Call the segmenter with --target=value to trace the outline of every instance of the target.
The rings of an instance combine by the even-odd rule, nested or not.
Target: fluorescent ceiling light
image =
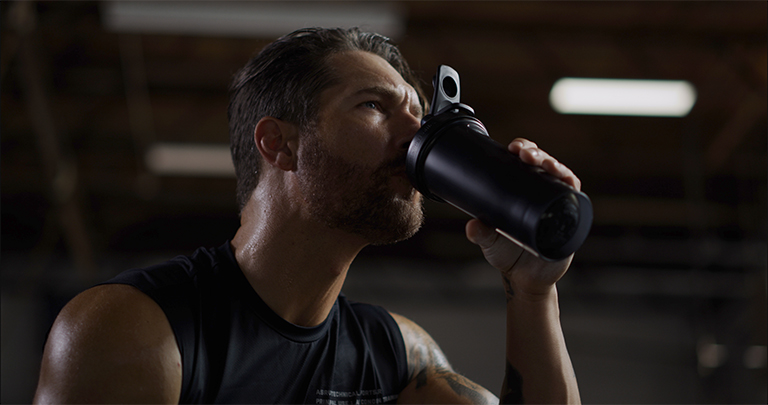
[[[194,144],[172,143],[158,143],[152,145],[145,154],[145,163],[150,171],[158,175],[213,177],[234,177],[234,168],[231,158],[229,144]]]
[[[111,1],[104,4],[102,15],[103,24],[110,30],[120,32],[250,37],[275,38],[301,28],[312,27],[338,27],[347,28],[356,26],[394,38],[398,37],[406,30],[402,9],[395,2],[372,2],[364,1],[350,2],[294,1],[272,2],[252,1]]]
[[[550,103],[554,110],[560,113],[567,114],[650,116],[681,117],[688,114],[696,101],[696,92],[692,84],[686,81],[658,80],[591,79],[587,78],[562,78],[553,85],[550,94]]]

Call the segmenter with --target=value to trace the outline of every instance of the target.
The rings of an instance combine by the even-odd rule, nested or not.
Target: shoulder
[[[426,331],[413,321],[399,314],[391,313],[392,318],[395,320],[401,331],[407,352],[408,358],[408,367],[410,379],[414,379],[428,366],[436,367],[442,369],[451,370],[451,367],[446,357],[438,345],[434,340]]]
[[[37,393],[35,397],[35,402],[157,402],[178,401],[181,384],[181,371],[180,356],[173,332],[162,309],[148,296],[137,289],[128,285],[110,284],[92,288],[78,295],[63,308],[51,329],[44,353]]]
[[[51,333],[54,337],[58,333],[66,331],[64,335],[74,337],[79,336],[86,332],[96,332],[108,335],[125,329],[145,332],[156,329],[157,325],[167,321],[161,308],[148,296],[136,288],[128,285],[116,284],[108,284],[91,288],[79,294],[64,307],[57,318]],[[132,332],[129,341],[151,340],[156,333],[147,336]]]
[[[203,284],[212,278],[220,276],[222,272],[228,274],[239,268],[228,242],[216,248],[201,247],[188,255],[178,255],[168,260],[144,267],[126,270],[116,276],[107,283],[115,283],[132,285],[144,291],[183,284]]]

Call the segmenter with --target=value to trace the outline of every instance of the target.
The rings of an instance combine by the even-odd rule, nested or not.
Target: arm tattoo
[[[522,377],[518,371],[507,361],[506,368],[506,376],[502,388],[501,403],[506,404],[523,404],[524,402],[522,390]]]
[[[453,373],[449,373],[442,377],[456,394],[469,399],[474,404],[487,404],[487,399],[478,389],[479,387],[463,376]]]
[[[418,385],[421,386],[425,384],[426,378],[426,368],[428,363],[427,360],[428,354],[423,347],[416,345],[412,345],[409,349],[407,356],[408,358],[408,372],[409,380],[416,379],[419,381],[423,381],[425,382]]]
[[[433,390],[437,385],[438,390],[447,388],[458,396],[466,398],[475,404],[485,404],[491,402],[492,395],[487,390],[455,372],[450,365],[437,344],[421,328],[409,321],[401,319],[400,324],[404,340],[408,349],[408,379],[414,383],[413,389],[425,392],[434,392]],[[444,381],[445,385],[439,384]]]
[[[488,404],[488,399],[482,392],[483,388],[464,377],[445,367],[437,367],[429,366],[421,371],[416,377],[416,389],[420,389],[428,384],[428,375],[431,375],[433,383],[437,379],[441,379],[445,381],[455,394],[468,399],[474,404]]]

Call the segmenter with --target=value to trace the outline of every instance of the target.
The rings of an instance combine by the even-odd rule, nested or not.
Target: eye
[[[378,103],[374,101],[367,101],[361,104],[361,105],[367,108],[374,109],[380,109]]]

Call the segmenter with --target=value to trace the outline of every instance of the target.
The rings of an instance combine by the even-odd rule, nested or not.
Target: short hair
[[[241,212],[259,181],[261,159],[255,145],[253,136],[256,124],[265,116],[270,116],[295,124],[302,130],[310,128],[316,120],[318,111],[318,98],[322,91],[336,83],[340,78],[334,77],[327,64],[329,57],[340,52],[359,50],[373,53],[383,58],[417,91],[421,105],[425,108],[425,99],[416,75],[410,68],[397,47],[387,37],[374,33],[364,32],[357,28],[344,29],[307,28],[295,31],[278,39],[264,48],[235,75],[230,90],[230,101],[228,111],[230,148],[237,179],[237,201]]]

